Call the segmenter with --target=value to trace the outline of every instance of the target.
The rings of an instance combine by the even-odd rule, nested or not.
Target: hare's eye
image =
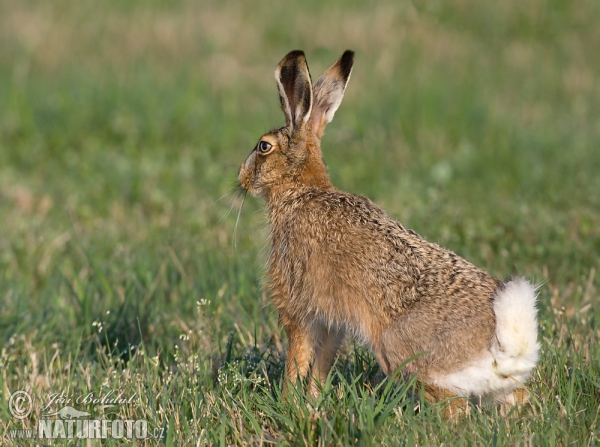
[[[272,145],[269,143],[265,141],[260,141],[258,144],[258,152],[264,155],[270,152],[272,148]]]

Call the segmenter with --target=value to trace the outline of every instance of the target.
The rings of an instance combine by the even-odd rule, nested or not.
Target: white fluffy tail
[[[536,288],[523,278],[515,278],[506,284],[497,294],[494,301],[494,310],[496,317],[496,335],[491,348],[491,353],[494,359],[494,366],[498,374],[524,384],[537,362],[540,345],[537,340],[538,327],[536,303]]]

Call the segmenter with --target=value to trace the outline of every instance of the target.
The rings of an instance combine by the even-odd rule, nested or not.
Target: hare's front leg
[[[308,373],[315,348],[314,336],[309,329],[295,323],[289,323],[285,325],[285,329],[288,340],[288,353],[285,367],[284,394],[286,394],[288,386],[295,384],[298,378],[303,379]]]
[[[315,332],[316,344],[316,350],[315,359],[312,370],[312,378],[310,388],[310,392],[313,397],[318,397],[320,393],[319,384],[324,384],[328,374],[334,362],[336,355],[343,340],[345,333],[343,329],[331,328],[323,325]]]

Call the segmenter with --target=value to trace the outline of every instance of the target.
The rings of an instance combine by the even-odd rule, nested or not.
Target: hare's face
[[[284,127],[262,136],[257,144],[239,170],[238,181],[241,187],[249,192],[254,196],[267,196],[272,187],[286,183],[286,179],[293,177],[294,167],[297,163],[296,151],[290,151],[291,141],[291,134],[290,129]]]
[[[275,71],[275,78],[278,86],[281,106],[285,116],[286,126],[263,135],[239,170],[238,181],[241,187],[255,196],[276,197],[278,192],[289,190],[297,190],[306,187],[326,189],[332,188],[321,154],[320,141],[325,127],[332,119],[334,114],[341,102],[353,65],[354,53],[348,50],[332,65],[316,83],[313,91],[311,79],[304,53],[297,50],[289,53],[282,59]]]

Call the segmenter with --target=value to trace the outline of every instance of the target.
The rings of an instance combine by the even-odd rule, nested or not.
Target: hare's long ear
[[[342,55],[319,79],[315,85],[313,98],[314,102],[312,114],[310,118],[309,124],[315,134],[321,139],[326,126],[332,119],[342,100],[346,86],[350,77],[354,61],[354,51],[347,50]]]
[[[275,76],[279,90],[281,105],[283,111],[285,115],[286,125],[296,131],[300,130],[308,120],[311,113],[312,103],[312,83],[304,52],[297,50],[289,53],[284,57],[278,65],[275,71]]]

